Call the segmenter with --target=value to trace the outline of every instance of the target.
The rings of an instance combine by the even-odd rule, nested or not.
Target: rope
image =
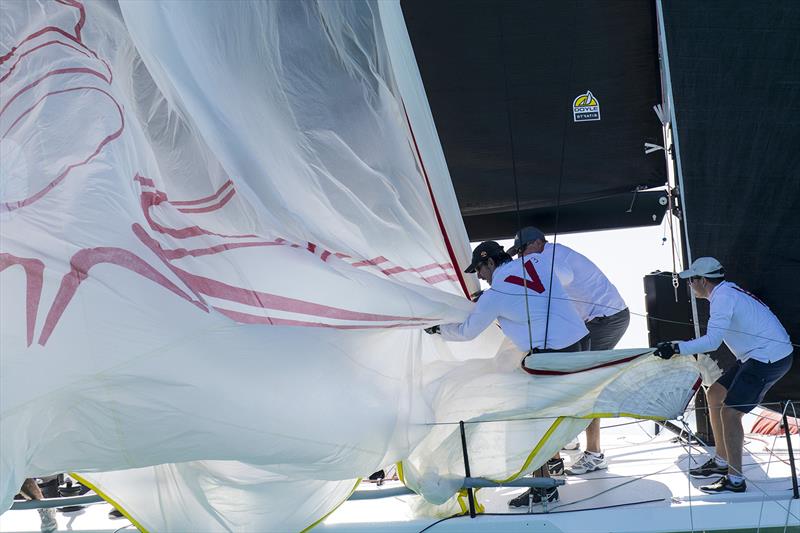
[[[634,482],[645,478],[663,473],[666,470],[672,467],[672,463],[666,467],[651,473],[636,477],[587,497],[571,502],[555,506],[551,509],[554,510],[573,505],[587,501]],[[542,513],[530,513],[533,514],[544,514]]]
[[[509,95],[508,82],[508,78],[506,70],[505,51],[505,41],[502,23],[503,9],[502,1],[499,5],[498,16],[501,44],[501,51],[506,109],[508,131],[511,154],[512,170],[514,189],[518,234],[522,229],[517,175],[512,122],[511,101]],[[529,302],[527,297],[528,291],[528,283],[524,266],[525,262],[525,256],[523,251],[521,265],[521,277],[523,281],[523,293],[526,297],[525,302],[527,320],[529,343],[529,350],[533,352],[533,348]]]

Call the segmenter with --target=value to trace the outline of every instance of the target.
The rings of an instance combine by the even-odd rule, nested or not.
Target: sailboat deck
[[[654,436],[655,425],[652,421],[604,420],[602,440],[609,468],[585,475],[566,477],[566,485],[559,488],[560,500],[547,506],[535,505],[531,515],[526,509],[509,509],[506,503],[524,489],[507,487],[478,490],[477,499],[486,512],[474,519],[464,516],[445,519],[412,517],[410,501],[414,496],[347,501],[314,530],[324,532],[369,531],[419,532],[426,531],[485,531],[620,532],[659,531],[663,532],[725,530],[774,532],[781,531],[800,532],[800,500],[793,500],[788,448],[785,436],[745,435],[744,471],[748,485],[747,493],[709,495],[700,491],[699,486],[713,481],[714,477],[697,479],[687,476],[688,467],[702,463],[707,457],[702,448],[678,442],[674,433],[665,430]],[[106,516],[111,507],[107,504],[96,504],[76,513],[58,513],[59,531],[135,531],[126,520],[111,520]],[[0,516],[0,532],[40,531],[37,511],[10,511]],[[358,490],[379,491],[403,486],[399,481],[387,481],[381,487],[365,482]],[[562,451],[568,466],[580,451]],[[800,437],[793,435],[791,444],[796,452],[800,446]],[[745,428],[752,426],[752,417],[745,417]]]
[[[473,520],[467,516],[448,519],[432,526],[428,531],[644,531],[686,531],[751,529],[776,527],[775,531],[800,531],[800,500],[792,500],[792,488],[788,449],[785,436],[746,435],[743,468],[748,484],[747,493],[705,494],[698,488],[713,481],[715,477],[697,479],[687,475],[688,469],[704,462],[708,457],[703,448],[679,443],[675,434],[664,430],[655,436],[653,421],[604,420],[602,440],[609,468],[580,476],[567,476],[565,486],[559,488],[560,500],[547,506],[534,505],[530,515],[527,508],[511,510],[506,503],[524,489],[517,488],[479,489],[477,497],[486,512]],[[320,531],[373,531],[379,524],[382,531],[421,531],[438,520],[411,518],[407,500],[414,496],[375,501],[348,501],[320,527]],[[562,452],[567,465],[579,455],[579,451]],[[796,451],[800,441],[795,434],[791,440]]]

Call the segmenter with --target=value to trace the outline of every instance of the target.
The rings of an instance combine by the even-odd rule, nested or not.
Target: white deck
[[[486,531],[639,532],[643,531],[664,532],[743,529],[800,532],[800,500],[792,500],[791,477],[785,437],[746,436],[744,470],[748,485],[747,493],[707,495],[697,488],[715,478],[693,479],[686,475],[690,461],[689,449],[674,441],[674,434],[667,431],[653,437],[655,423],[646,421],[621,425],[632,421],[625,419],[605,420],[602,440],[609,463],[608,470],[567,478],[567,484],[559,489],[561,500],[549,505],[546,513],[541,505],[535,506],[533,516],[525,510],[509,510],[506,502],[524,489],[480,489],[478,499],[486,508],[486,513],[471,520],[468,516],[453,518],[438,523],[436,518],[412,518],[408,502],[412,496],[346,502],[314,530],[319,532],[374,531],[418,532],[430,526],[429,531]],[[78,513],[58,514],[60,531],[114,531],[129,524],[126,519],[108,520],[107,514],[111,506],[97,503]],[[39,518],[36,511],[9,511],[0,517],[0,532],[39,531]],[[399,486],[399,482],[387,482],[380,488],[371,483],[362,483],[362,490],[377,490]],[[706,459],[700,448],[690,450],[693,466]],[[800,446],[800,439],[795,435],[792,442],[795,452]],[[564,452],[566,462],[580,452]],[[745,419],[745,428],[752,422]]]
[[[559,489],[560,499],[545,510],[540,504],[533,507],[534,516],[523,510],[509,509],[506,502],[524,490],[516,488],[480,489],[477,499],[486,507],[486,514],[471,520],[468,516],[450,519],[432,526],[428,531],[541,531],[588,532],[693,531],[750,528],[778,527],[796,533],[800,531],[800,500],[792,500],[791,477],[785,437],[746,436],[743,470],[749,485],[745,494],[705,494],[698,489],[717,478],[694,479],[686,475],[690,462],[694,467],[708,458],[701,448],[690,449],[674,441],[675,434],[666,431],[654,437],[654,423],[646,421],[624,425],[626,419],[604,420],[604,429],[602,435],[604,450],[609,461],[609,469],[581,476],[567,476],[567,485]],[[381,531],[419,531],[434,523],[437,519],[411,519],[406,497],[380,501],[348,501],[319,527],[319,531],[374,531],[379,523]],[[579,452],[562,452],[565,459],[577,456]],[[794,451],[800,442],[796,434],[792,440]]]

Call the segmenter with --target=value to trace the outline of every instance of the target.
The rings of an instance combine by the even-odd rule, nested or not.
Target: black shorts
[[[749,412],[762,401],[766,393],[773,385],[789,371],[792,365],[793,354],[771,363],[766,363],[751,359],[743,363],[739,361],[716,381],[728,390],[724,401],[725,405],[743,413]]]

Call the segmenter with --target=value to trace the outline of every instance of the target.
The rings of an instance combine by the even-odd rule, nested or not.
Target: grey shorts
[[[612,315],[603,317],[597,317],[585,323],[590,333],[591,350],[600,351],[614,349],[624,334],[628,327],[630,322],[630,313],[627,308]]]

